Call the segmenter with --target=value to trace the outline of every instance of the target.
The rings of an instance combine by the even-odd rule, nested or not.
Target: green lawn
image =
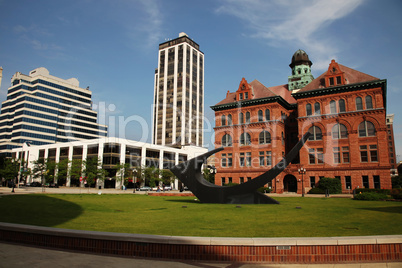
[[[163,197],[140,195],[111,195],[107,194],[99,195],[94,194],[70,195],[65,194],[51,195],[33,194],[31,195],[9,195],[0,197],[0,221],[72,229],[132,233],[185,236],[258,237],[307,237],[381,235],[402,234],[402,203],[398,202],[372,201],[358,201],[342,198],[321,198],[281,197],[275,198],[282,203],[278,205],[247,205],[207,204],[200,203],[192,197]]]

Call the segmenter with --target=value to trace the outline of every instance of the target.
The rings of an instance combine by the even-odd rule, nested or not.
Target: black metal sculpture
[[[311,134],[307,132],[302,138],[282,160],[273,168],[257,177],[242,184],[230,187],[226,186],[219,186],[211,183],[205,180],[201,172],[202,163],[205,163],[208,157],[224,149],[223,147],[213,150],[175,166],[170,169],[178,178],[181,182],[185,184],[192,193],[203,203],[216,203],[239,204],[280,204],[276,200],[257,191],[257,189],[263,186],[272,180],[284,170],[293,159],[297,156],[299,151]]]

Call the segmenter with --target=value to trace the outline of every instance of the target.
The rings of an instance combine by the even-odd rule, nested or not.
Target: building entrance
[[[285,176],[283,181],[284,187],[284,192],[297,192],[297,178],[296,180],[295,176],[289,174]]]

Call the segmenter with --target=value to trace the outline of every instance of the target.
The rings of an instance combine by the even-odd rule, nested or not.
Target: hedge
[[[384,200],[388,199],[389,196],[387,194],[381,193],[379,193],[367,191],[365,192],[359,193],[355,195],[353,199],[356,200],[360,200],[375,201]]]

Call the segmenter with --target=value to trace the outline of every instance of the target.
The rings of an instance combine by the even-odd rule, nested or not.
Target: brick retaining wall
[[[0,223],[0,241],[31,245],[64,250],[70,250],[100,254],[138,257],[189,260],[279,263],[342,263],[365,262],[383,262],[402,261],[402,235],[388,236],[344,237],[310,238],[238,238],[161,236],[153,235],[129,234],[73,230],[4,223]]]

